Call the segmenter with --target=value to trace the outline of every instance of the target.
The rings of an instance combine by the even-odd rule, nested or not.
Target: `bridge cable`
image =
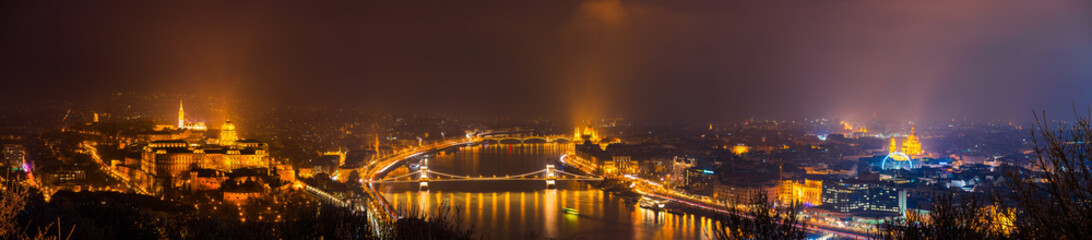
[[[415,174],[420,174],[421,169],[416,171],[412,172],[402,175],[396,177],[386,178],[378,181],[385,181],[392,180],[405,177],[412,176]]]

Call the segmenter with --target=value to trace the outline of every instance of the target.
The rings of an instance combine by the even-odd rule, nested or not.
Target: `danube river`
[[[712,222],[709,218],[695,215],[680,215],[644,209],[619,197],[599,190],[588,183],[572,181],[559,181],[557,190],[546,190],[544,181],[464,181],[460,182],[430,182],[430,191],[419,192],[416,183],[395,183],[378,185],[378,189],[389,201],[400,209],[423,209],[433,211],[442,204],[451,203],[453,213],[462,219],[464,227],[473,227],[477,235],[489,239],[526,239],[529,235],[536,238],[571,239],[703,239],[708,237],[702,226],[708,226]],[[467,147],[460,147],[458,151],[438,152],[427,159],[427,167],[433,171],[461,175],[503,176],[532,172],[543,169],[548,164],[556,164],[558,157],[572,149],[572,144],[539,143],[535,144],[490,144]],[[401,175],[408,171],[404,166],[387,175]],[[579,214],[566,214],[565,208],[575,209]]]

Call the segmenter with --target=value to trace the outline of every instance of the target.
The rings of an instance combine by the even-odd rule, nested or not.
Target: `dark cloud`
[[[826,116],[861,118],[875,114],[893,119],[1028,118],[1031,108],[1067,112],[1072,102],[1082,106],[1092,101],[1092,5],[1086,1],[916,1],[912,2],[820,1],[766,3],[598,0],[594,1],[390,1],[300,2],[296,1],[163,3],[159,2],[5,2],[0,8],[0,75],[4,80],[3,100],[14,103],[48,99],[80,100],[116,91],[153,91],[182,92],[267,101],[276,104],[292,103],[382,107],[414,112],[535,114],[579,118],[609,115],[694,120],[759,116],[779,118]]]

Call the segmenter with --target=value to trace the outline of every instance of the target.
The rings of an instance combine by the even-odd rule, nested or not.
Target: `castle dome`
[[[222,125],[221,130],[234,131],[235,129],[235,125],[229,120],[228,120]]]

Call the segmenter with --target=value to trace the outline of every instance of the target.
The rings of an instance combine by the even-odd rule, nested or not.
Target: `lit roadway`
[[[99,165],[101,170],[111,177],[112,177],[124,183],[128,188],[133,190],[139,194],[146,195],[153,195],[150,193],[146,192],[142,189],[135,187],[131,185],[129,177],[124,175],[117,172],[107,164],[103,161],[97,152],[97,148],[92,143],[84,142],[80,144],[90,155],[95,162]]]
[[[381,176],[395,167],[403,160],[419,156],[431,151],[475,142],[475,139],[465,139],[461,141],[450,141],[416,148],[412,151],[406,151],[378,160],[374,163],[362,169],[363,173],[369,177],[365,179],[365,190],[370,199],[368,204],[369,212],[381,212],[385,214],[372,215],[383,221],[388,221],[400,218],[399,214],[393,207],[375,188],[373,181],[379,181]],[[630,187],[639,194],[666,199],[697,208],[724,214],[739,214],[720,207],[714,207],[715,204],[707,200],[699,199],[663,188],[661,184],[645,179],[629,176],[625,176],[634,182]],[[806,226],[808,230],[815,231],[836,233],[842,236],[858,239],[869,239],[866,235],[848,229],[820,226],[810,224]],[[580,163],[565,161],[563,157],[562,162],[582,169],[588,166],[576,166]],[[589,173],[592,171],[584,171]]]
[[[740,214],[729,211],[724,208],[710,206],[709,202],[699,200],[683,195],[671,193],[674,191],[664,191],[662,187],[655,187],[647,186],[655,183],[645,179],[637,178],[632,178],[637,182],[643,181],[646,184],[636,184],[632,187],[634,191],[643,195],[658,197],[663,199],[667,199],[694,207],[723,214]],[[806,226],[808,230],[824,232],[832,232],[840,235],[857,239],[870,239],[868,236],[857,233],[851,232],[851,230],[819,226],[812,224]],[[658,188],[662,191],[656,191]],[[801,225],[797,224],[798,228]]]
[[[378,181],[382,175],[391,170],[401,161],[409,158],[416,157],[431,151],[474,142],[474,139],[465,139],[461,141],[451,141],[434,144],[429,146],[416,148],[418,151],[409,151],[393,155],[383,159],[378,160],[374,163],[363,169],[364,175],[369,177],[364,181],[368,181],[365,185],[367,194],[370,196],[369,207],[372,212],[379,212],[386,213],[379,215],[384,220],[390,220],[400,218],[397,212],[392,206],[375,188],[373,181]]]
[[[632,181],[631,189],[640,194],[669,200],[697,208],[724,214],[732,214],[741,215],[745,217],[751,217],[735,212],[729,211],[722,207],[714,207],[716,204],[706,199],[695,198],[679,192],[665,188],[660,184],[653,181],[629,175],[623,176]],[[808,230],[814,231],[835,233],[839,235],[856,239],[870,239],[870,237],[860,233],[847,229],[819,226],[812,224],[806,226]],[[582,166],[581,161],[564,161],[568,156],[562,156],[561,161],[565,164],[576,167],[588,173],[584,168],[589,166]],[[798,228],[801,225],[797,224]]]
[[[371,181],[378,180],[380,175],[390,170],[401,161],[409,158],[418,156],[430,151],[473,142],[472,138],[461,141],[450,141],[424,146],[401,150],[393,155],[382,158],[358,170],[369,178],[361,180],[367,182],[364,189],[368,199],[364,206],[350,201],[343,200],[320,189],[298,182],[305,191],[318,198],[333,203],[338,206],[345,207],[349,207],[353,210],[366,210],[368,219],[374,233],[381,237],[388,231],[379,227],[387,225],[379,223],[388,223],[399,218],[397,211],[375,189]]]
[[[373,185],[370,181],[377,180],[380,175],[390,170],[401,161],[409,158],[418,156],[430,151],[473,142],[469,140],[465,140],[462,142],[457,142],[451,141],[419,147],[415,147],[411,149],[404,149],[393,155],[385,157],[359,169],[368,178],[361,181],[367,183],[364,190],[369,200],[363,205],[341,199],[322,190],[300,182],[296,182],[308,193],[321,200],[325,200],[341,207],[349,207],[350,209],[358,211],[367,209],[367,215],[371,226],[374,233],[381,237],[386,231],[379,226],[384,226],[384,222],[388,223],[399,218],[394,208],[375,189]]]

